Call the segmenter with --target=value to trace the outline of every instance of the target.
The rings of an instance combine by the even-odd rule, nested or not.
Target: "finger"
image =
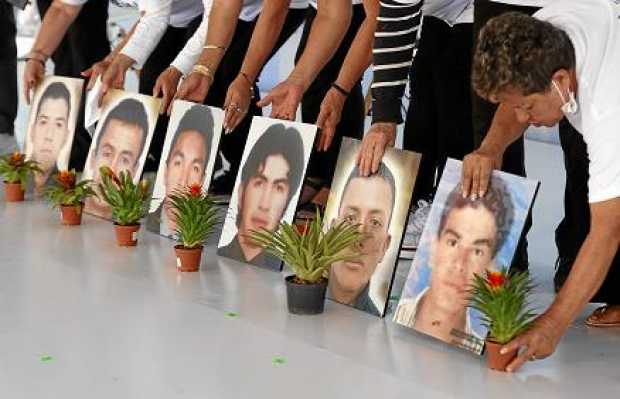
[[[372,166],[372,173],[376,173],[382,160],[383,155],[384,151],[384,147],[381,143],[376,143],[374,147],[374,150],[372,155],[373,159]]]
[[[490,181],[492,170],[491,166],[489,164],[485,164],[481,169],[479,187],[478,191],[478,195],[481,199],[486,194]]]
[[[93,68],[91,67],[81,72],[81,76],[86,77],[92,76],[91,75],[93,71]]]
[[[267,95],[262,99],[257,102],[256,105],[261,108],[265,107],[273,103],[273,97],[271,93]],[[273,109],[272,111],[272,116],[273,114]]]
[[[324,129],[325,124],[328,119],[329,115],[329,111],[325,110],[326,109],[321,109],[319,115],[317,119],[316,125],[321,129]]]
[[[464,198],[470,197],[469,196],[471,191],[472,175],[472,169],[470,164],[469,164],[466,159],[463,164],[462,181],[462,194]]]
[[[109,87],[106,83],[102,83],[101,90],[101,91],[98,98],[98,106],[101,107],[103,102],[103,99],[107,93],[109,89]]]
[[[368,175],[369,165],[369,149],[371,145],[370,143],[366,143],[362,148],[361,155],[361,160],[360,171],[361,173],[364,177]]]
[[[473,168],[472,173],[472,180],[470,192],[470,197],[472,200],[476,200],[479,191],[480,175],[480,166],[477,162],[476,164]]]
[[[330,147],[333,141],[333,140],[335,133],[335,126],[329,126],[324,130],[323,139],[323,144],[322,149],[323,151],[327,151]]]
[[[166,113],[169,117],[171,115],[172,111],[173,105],[176,99],[176,96],[173,96],[172,92],[170,92],[169,95],[166,100],[167,102],[167,109]]]
[[[522,365],[528,361],[534,356],[536,352],[536,348],[535,348],[530,341],[529,343],[525,344],[527,347],[527,349],[523,351],[506,367],[506,371],[510,372],[514,372],[518,370]]]
[[[245,114],[241,113],[238,113],[238,114],[234,116],[229,126],[229,133],[235,130],[239,124],[240,124],[243,119]]]

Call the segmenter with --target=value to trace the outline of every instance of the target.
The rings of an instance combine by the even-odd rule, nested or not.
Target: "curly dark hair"
[[[487,99],[492,99],[498,94],[508,89],[516,90],[523,95],[546,92],[549,88],[553,74],[560,69],[572,70],[575,66],[575,54],[573,45],[567,33],[549,23],[518,12],[509,12],[493,18],[481,30],[473,61],[472,72],[472,86],[478,95]]]
[[[485,196],[474,201],[469,198],[463,198],[461,184],[456,185],[447,197],[440,220],[439,227],[437,231],[437,238],[441,235],[445,227],[449,216],[453,210],[469,207],[476,209],[482,207],[486,209],[493,215],[497,230],[495,244],[493,251],[494,256],[502,246],[506,240],[514,220],[515,214],[513,201],[510,192],[502,180],[498,179],[493,179],[490,187],[489,187]]]

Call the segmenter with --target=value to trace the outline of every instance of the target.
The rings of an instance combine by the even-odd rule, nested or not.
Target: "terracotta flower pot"
[[[115,223],[114,225],[116,232],[116,236],[117,242],[119,246],[137,246],[137,234],[140,228],[140,224],[124,226]]]
[[[61,211],[61,223],[64,225],[80,225],[82,218],[82,203],[77,205],[61,205],[60,209]]]
[[[11,183],[5,181],[5,202],[20,202],[24,201],[25,193],[20,183]]]
[[[487,360],[487,367],[494,370],[501,371],[505,371],[506,368],[510,363],[517,355],[517,350],[512,351],[506,354],[500,354],[500,350],[503,345],[498,343],[487,339],[485,349]]]
[[[202,246],[195,248],[186,248],[182,245],[176,245],[175,248],[177,269],[182,272],[196,272],[200,269],[201,257],[203,249]]]
[[[302,315],[311,315],[323,313],[324,309],[325,296],[327,287],[328,279],[323,279],[315,284],[304,284],[298,282],[296,276],[292,275],[285,278],[286,284],[288,309],[290,313]]]

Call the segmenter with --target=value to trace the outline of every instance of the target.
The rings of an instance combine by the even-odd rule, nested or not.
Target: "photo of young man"
[[[327,203],[325,223],[333,224],[344,221],[357,226],[364,237],[351,251],[353,259],[337,262],[331,265],[327,297],[379,317],[384,315],[403,231],[419,163],[419,155],[411,152],[394,149],[389,149],[376,172],[364,177],[355,161],[362,143],[358,140],[345,138],[341,147],[334,177],[334,184]]]
[[[229,214],[236,214],[235,218],[227,218],[217,254],[244,262],[276,270],[281,270],[281,264],[279,260],[267,254],[248,237],[253,230],[265,229],[274,232],[282,220],[292,221],[293,214],[316,129],[312,126],[288,122],[286,123],[265,118],[255,118],[250,133],[250,137],[245,151],[243,164],[238,174],[233,197],[236,201],[231,201]],[[270,123],[260,134],[259,124]],[[260,135],[253,145],[251,140],[258,132]],[[231,239],[224,233],[235,231]]]
[[[475,273],[481,275],[490,270],[496,270],[510,264],[509,259],[514,253],[530,205],[537,187],[535,183],[528,185],[513,184],[507,179],[495,177],[485,196],[474,200],[470,197],[464,198],[459,181],[460,169],[455,169],[456,161],[450,161],[450,167],[445,171],[423,235],[422,242],[427,248],[421,248],[422,254],[417,254],[405,287],[412,284],[417,286],[412,295],[404,295],[395,311],[394,321],[446,342],[467,347],[469,342],[474,343],[472,348],[479,350],[475,343],[484,340],[487,331],[476,318],[475,312],[468,308],[469,290]],[[520,188],[525,189],[520,195],[515,195],[514,191]],[[524,201],[516,201],[512,197],[528,198]],[[503,256],[497,256],[503,248]],[[456,181],[447,182],[451,178]]]
[[[100,167],[107,166],[116,173],[127,170],[136,182],[140,177],[157,115],[159,101],[147,96],[137,95],[128,95],[121,91],[113,91],[110,95],[115,95],[121,98],[119,102],[113,101],[108,109],[103,110],[103,117],[97,128],[85,167],[84,178],[94,179],[95,187],[101,182]],[[94,215],[109,219],[111,215],[111,211],[106,203],[98,197],[90,197],[85,203],[85,210]]]
[[[195,184],[200,184],[206,191],[210,178],[209,168],[211,155],[217,148],[221,131],[223,113],[217,109],[182,101],[176,101],[172,113],[168,133],[171,137],[167,137],[156,181],[156,189],[163,195],[159,195],[154,192],[152,206],[155,205],[155,210],[150,213],[147,220],[147,226],[149,230],[168,237],[174,237],[176,229],[176,217],[170,206],[169,196],[177,190],[181,190]]]
[[[37,161],[44,173],[34,175],[34,189],[36,194],[40,194],[45,186],[51,181],[54,174],[60,169],[67,169],[71,147],[83,82],[79,79],[49,77],[42,83],[41,92],[36,94],[32,105],[29,128],[25,140],[25,151],[27,159]]]
[[[389,230],[396,194],[396,187],[393,174],[385,164],[381,163],[377,172],[367,177],[362,176],[357,165],[351,172],[344,188],[339,207],[338,222],[345,221],[354,225],[359,225],[359,229],[365,236],[354,250],[360,252],[359,257],[351,260],[334,263],[331,267],[329,282],[329,297],[341,303],[347,304],[380,317],[384,310],[379,311],[369,296],[369,286],[370,280],[379,263],[381,263],[391,243],[391,237]]]

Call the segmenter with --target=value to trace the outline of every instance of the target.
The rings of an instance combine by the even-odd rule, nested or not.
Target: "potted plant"
[[[76,183],[76,173],[74,169],[70,171],[62,171],[53,176],[57,184],[45,189],[44,195],[54,208],[60,208],[61,214],[61,223],[65,225],[81,225],[83,204],[86,198],[96,195],[92,187],[92,180],[86,180]]]
[[[199,270],[200,262],[203,249],[203,243],[210,234],[212,233],[219,222],[217,215],[218,209],[210,197],[204,192],[199,184],[195,184],[182,190],[177,190],[169,196],[170,206],[176,219],[176,227],[175,231],[179,244],[174,247],[176,255],[178,269],[183,272],[195,272]]]
[[[533,310],[528,299],[529,295],[535,287],[528,272],[508,273],[505,268],[500,271],[487,271],[485,275],[474,275],[469,306],[482,313],[482,320],[488,331],[485,348],[488,367],[495,370],[504,371],[506,367],[517,355],[517,350],[504,354],[500,354],[501,347],[528,329],[536,315]]]
[[[149,198],[149,187],[150,183],[146,180],[142,180],[138,185],[134,183],[129,172],[122,171],[117,175],[108,167],[103,167],[99,169],[102,177],[102,182],[98,186],[101,196],[107,204],[111,207],[112,215],[116,232],[117,242],[119,246],[137,246],[137,233],[140,228],[140,221],[146,214],[148,210]]]
[[[25,161],[25,155],[16,151],[16,152],[0,157],[0,173],[5,185],[5,200],[8,202],[19,202],[24,200],[25,191],[28,181],[33,173],[43,173],[36,161],[31,160]]]
[[[280,223],[279,228],[274,232],[263,229],[251,233],[250,237],[268,253],[274,255],[290,266],[294,274],[285,278],[287,290],[287,300],[289,312],[295,314],[318,314],[323,312],[327,281],[330,266],[334,263],[342,260],[353,259],[359,254],[350,249],[361,240],[362,233],[358,231],[358,226],[352,225],[345,221],[333,225],[324,232],[322,228],[323,218],[318,209],[316,216],[313,220],[307,220],[307,228],[299,229],[294,225],[284,222]]]

